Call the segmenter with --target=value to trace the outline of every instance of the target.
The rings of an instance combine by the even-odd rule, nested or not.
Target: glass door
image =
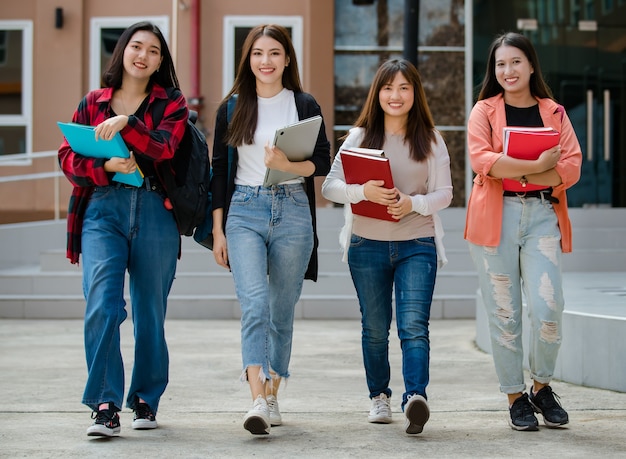
[[[552,85],[556,98],[565,106],[576,132],[583,151],[582,175],[580,181],[567,192],[570,206],[626,206],[626,200],[623,181],[626,161],[625,120],[623,115],[625,91],[626,59],[623,42],[626,36],[626,28],[600,25],[593,21],[583,21],[576,27],[563,27],[562,32],[562,47],[550,53],[558,64],[551,67],[552,76],[558,80],[558,86]]]

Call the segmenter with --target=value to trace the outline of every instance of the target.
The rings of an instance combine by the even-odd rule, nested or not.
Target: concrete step
[[[0,294],[0,318],[11,319],[81,319],[84,314],[84,299],[82,294],[47,294],[39,295],[29,294]],[[168,319],[240,319],[239,304],[234,294],[214,295],[187,295],[171,294],[168,301]],[[360,313],[356,295],[319,295],[303,294],[296,307],[296,319],[359,319]],[[475,296],[455,295],[435,295],[431,309],[431,319],[450,319],[473,318],[475,313]],[[130,301],[129,297],[125,296],[128,305]],[[130,315],[130,306],[126,307]]]
[[[51,272],[43,272],[36,267],[0,271],[0,292],[6,295],[82,295],[82,275],[79,270]],[[226,269],[219,272],[178,272],[171,291],[171,295],[234,295],[235,290],[232,276]],[[354,287],[347,266],[343,271],[331,272],[321,271],[317,282],[305,281],[303,285],[303,295],[354,295]],[[472,298],[477,286],[476,274],[469,272],[458,272],[442,270],[438,273],[435,291],[436,295],[462,295]],[[128,293],[128,275],[125,286],[126,295]]]
[[[0,317],[73,318],[82,317],[84,306],[81,281],[81,267],[70,264],[64,255],[65,221],[13,225],[0,225],[0,240],[3,256],[0,262]],[[195,243],[192,238],[183,238],[182,253],[171,295],[169,318],[236,318],[240,315],[231,274],[216,264],[211,252]],[[319,208],[318,215],[320,273],[318,283],[305,281],[297,313],[299,318],[359,318],[359,308],[347,264],[342,262],[338,239],[340,229],[343,224],[343,210],[339,208]],[[564,256],[563,272],[622,271],[626,263],[626,209],[571,209],[571,217],[574,228],[574,253]],[[431,314],[431,318],[475,318],[475,301],[477,286],[475,271],[463,234],[465,218],[465,208],[447,209],[440,214],[446,233],[444,241],[449,261],[448,265],[439,271]]]

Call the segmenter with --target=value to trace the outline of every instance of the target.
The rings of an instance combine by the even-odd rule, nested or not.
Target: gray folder
[[[276,130],[273,144],[284,152],[290,161],[303,161],[312,157],[319,133],[322,121],[322,117],[317,115]],[[300,176],[293,174],[268,168],[265,175],[263,186],[268,187]]]

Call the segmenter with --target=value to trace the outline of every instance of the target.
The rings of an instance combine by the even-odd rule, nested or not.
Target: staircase
[[[65,233],[65,220],[5,225],[0,225],[0,318],[45,319],[82,318],[84,309],[80,268],[70,264],[64,255]],[[183,238],[183,252],[169,299],[168,319],[238,319],[240,315],[231,274],[215,263],[211,252],[195,243],[191,238]],[[341,261],[338,235],[343,222],[342,208],[318,208],[319,258],[319,282],[305,281],[301,298],[296,308],[296,317],[300,319],[355,319],[360,317],[358,303],[347,265]],[[626,209],[571,209],[574,236],[574,252],[564,256],[564,273],[604,272],[626,273]],[[465,214],[465,208],[449,208],[440,213],[446,234],[444,240],[449,263],[438,272],[431,319],[476,318],[477,280],[463,233]]]
[[[0,261],[0,318],[57,319],[82,318],[84,309],[80,268],[70,264],[64,255],[65,233],[65,220],[7,225],[0,225],[0,245],[3,255]],[[191,238],[183,238],[183,252],[169,299],[168,319],[235,319],[240,317],[231,274],[215,263],[211,252],[195,243]],[[347,265],[341,261],[341,253],[338,242],[338,235],[343,222],[342,208],[318,208],[319,258],[319,278],[317,282],[305,281],[301,298],[296,309],[296,317],[300,319],[354,319],[360,317],[358,303]],[[449,262],[438,274],[431,315],[432,319],[471,318],[475,315],[475,294],[477,282],[463,236],[465,209],[446,209],[441,215],[446,233],[444,240]]]

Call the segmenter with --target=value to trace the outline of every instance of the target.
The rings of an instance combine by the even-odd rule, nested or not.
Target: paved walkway
[[[122,437],[110,439],[87,437],[84,431],[91,423],[89,410],[80,404],[85,375],[81,321],[0,320],[0,457],[63,458],[103,457],[268,458],[421,457],[471,457],[490,458],[533,457],[602,458],[626,457],[626,394],[554,382],[553,386],[570,414],[570,426],[560,429],[541,428],[538,432],[511,431],[506,422],[506,400],[499,392],[491,357],[474,347],[474,320],[443,320],[431,322],[431,383],[428,390],[432,417],[421,435],[411,437],[403,434],[403,418],[399,408],[402,383],[397,335],[391,337],[394,424],[386,425],[369,424],[366,418],[369,405],[360,354],[360,326],[358,321],[296,321],[291,371],[292,377],[279,396],[285,425],[273,428],[270,436],[253,436],[243,429],[241,420],[250,403],[248,389],[237,381],[241,368],[238,321],[168,321],[167,330],[171,362],[170,384],[161,402],[158,418],[160,427],[152,431],[134,431],[130,428],[132,414],[127,408],[122,413]],[[123,326],[124,353],[128,367],[132,358],[132,327],[128,320]]]

